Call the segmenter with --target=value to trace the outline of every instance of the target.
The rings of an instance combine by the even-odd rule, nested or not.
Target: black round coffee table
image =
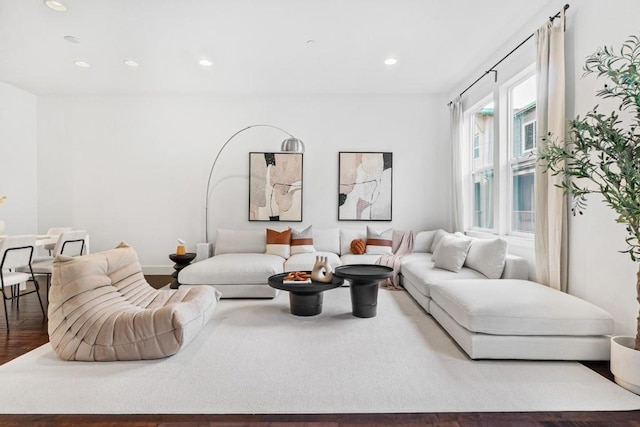
[[[268,284],[274,288],[284,290],[289,292],[290,306],[290,310],[293,315],[302,316],[313,316],[322,313],[323,293],[324,291],[340,287],[344,281],[343,279],[334,275],[331,282],[327,283],[313,281],[310,283],[283,283],[283,278],[289,273],[282,273],[268,277]]]
[[[377,311],[377,305],[378,285],[381,280],[391,277],[393,274],[393,269],[387,266],[368,264],[355,264],[336,267],[333,275],[350,280],[350,290],[352,305],[352,311],[354,316],[364,318],[376,317]]]

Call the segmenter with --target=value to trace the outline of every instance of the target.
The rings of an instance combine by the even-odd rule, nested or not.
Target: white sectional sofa
[[[312,269],[316,256],[325,256],[332,267],[350,264],[374,264],[380,256],[367,254],[355,255],[350,253],[350,243],[354,238],[366,239],[366,231],[332,229],[313,229],[313,243],[316,252],[296,254],[286,259],[279,256],[266,254],[266,235],[264,230],[218,230],[216,242],[213,248],[213,256],[208,256],[211,252],[211,244],[199,244],[197,261],[180,271],[178,280],[181,284],[192,285],[212,285],[222,292],[222,298],[274,298],[280,291],[270,287],[267,282],[269,276],[287,271],[304,271]]]
[[[431,314],[471,358],[482,359],[608,360],[609,356],[609,334],[613,334],[613,319],[610,314],[588,302],[528,280],[528,266],[523,258],[507,254],[507,243],[502,239],[473,239],[458,233],[450,234],[442,230],[421,231],[414,236],[413,252],[402,257],[400,265],[401,283],[418,304]],[[277,255],[266,254],[266,238],[264,230],[252,231],[219,230],[212,257],[210,244],[203,244],[198,247],[198,261],[181,270],[178,279],[182,285],[212,285],[222,292],[222,298],[273,298],[280,292],[267,285],[267,277],[287,271],[311,270],[317,256],[325,256],[333,267],[349,264],[374,264],[381,255],[367,254],[355,255],[350,252],[350,244],[354,238],[366,239],[366,231],[331,229],[313,231],[313,242],[316,252],[296,254],[286,259]]]

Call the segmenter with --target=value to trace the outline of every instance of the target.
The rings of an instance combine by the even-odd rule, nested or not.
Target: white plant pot
[[[634,349],[635,343],[635,337],[625,336],[618,336],[611,339],[611,369],[616,383],[624,388],[637,394],[640,394],[640,351]]]

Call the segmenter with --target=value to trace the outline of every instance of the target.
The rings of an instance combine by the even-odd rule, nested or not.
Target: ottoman
[[[472,359],[521,359],[544,360],[608,360],[610,356],[610,335],[614,332],[614,318],[606,311],[584,300],[537,283],[525,280],[498,279],[494,280],[447,280],[431,286],[431,314]]]

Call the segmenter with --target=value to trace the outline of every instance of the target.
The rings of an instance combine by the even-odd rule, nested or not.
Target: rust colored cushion
[[[351,254],[352,253],[357,255],[360,254],[364,254],[366,249],[366,243],[364,240],[360,239],[355,239],[351,242],[350,247]]]
[[[278,255],[286,259],[290,256],[291,233],[291,229],[287,229],[283,231],[278,231],[270,229],[266,229],[266,254]]]

